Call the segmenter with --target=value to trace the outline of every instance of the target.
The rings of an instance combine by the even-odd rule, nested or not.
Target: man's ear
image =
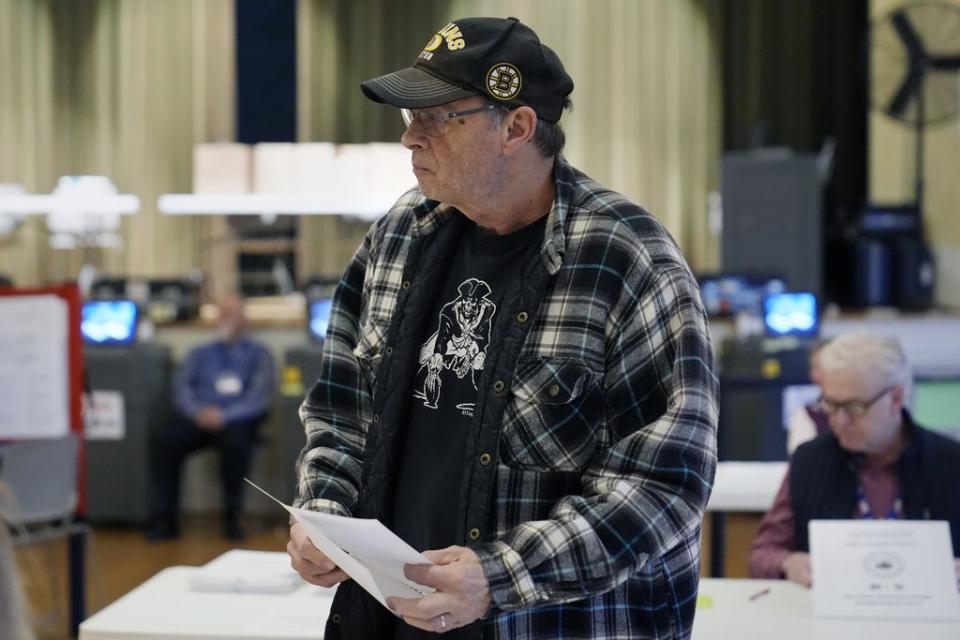
[[[528,142],[532,141],[536,128],[537,116],[533,108],[522,106],[511,111],[504,117],[505,133],[503,145],[503,155],[510,155],[522,149]]]
[[[901,385],[895,385],[891,391],[892,408],[898,412],[906,407],[906,393],[904,387]]]

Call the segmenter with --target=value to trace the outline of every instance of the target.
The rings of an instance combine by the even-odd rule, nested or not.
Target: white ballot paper
[[[813,580],[814,613],[818,617],[828,617],[919,620],[960,620],[960,599],[958,595],[949,525],[946,521],[863,520],[814,520],[809,523],[809,534]]]
[[[303,585],[302,579],[290,566],[289,555],[282,553],[233,549],[206,564],[190,576],[189,583],[191,591],[228,593],[289,594]]]
[[[246,478],[248,483],[281,505],[304,527],[311,542],[359,585],[385,606],[387,597],[418,598],[432,593],[435,589],[413,582],[405,577],[403,570],[404,564],[432,564],[429,560],[410,546],[376,519],[363,519],[333,515],[296,508],[286,505]]]

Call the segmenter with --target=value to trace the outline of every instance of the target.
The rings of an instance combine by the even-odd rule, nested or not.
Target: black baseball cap
[[[574,85],[555,52],[541,43],[534,30],[512,18],[466,18],[450,22],[431,37],[412,66],[360,83],[364,94],[371,100],[403,108],[426,108],[473,96],[480,95],[511,108],[529,105],[542,120],[553,122],[560,120],[565,99],[572,91]]]

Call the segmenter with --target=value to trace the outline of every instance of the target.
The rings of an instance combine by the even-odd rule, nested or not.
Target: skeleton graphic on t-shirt
[[[489,284],[474,278],[469,278],[458,287],[459,297],[443,306],[440,311],[438,328],[421,347],[419,358],[420,367],[415,388],[414,397],[422,400],[425,407],[436,409],[440,398],[441,376],[445,371],[450,371],[462,380],[469,374],[474,391],[477,386],[477,372],[482,371],[496,306],[488,297],[491,292]],[[474,402],[458,404],[457,408],[467,416],[473,415]]]

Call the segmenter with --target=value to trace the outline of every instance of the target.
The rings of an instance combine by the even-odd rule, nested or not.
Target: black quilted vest
[[[794,519],[796,550],[809,552],[808,523],[814,519],[851,519],[855,511],[858,480],[858,456],[845,451],[830,431],[798,447],[790,462],[790,498]],[[905,411],[904,421],[911,434],[910,442],[897,463],[899,484],[904,503],[904,519],[947,520],[950,524],[954,555],[960,554],[960,443],[919,427]]]

